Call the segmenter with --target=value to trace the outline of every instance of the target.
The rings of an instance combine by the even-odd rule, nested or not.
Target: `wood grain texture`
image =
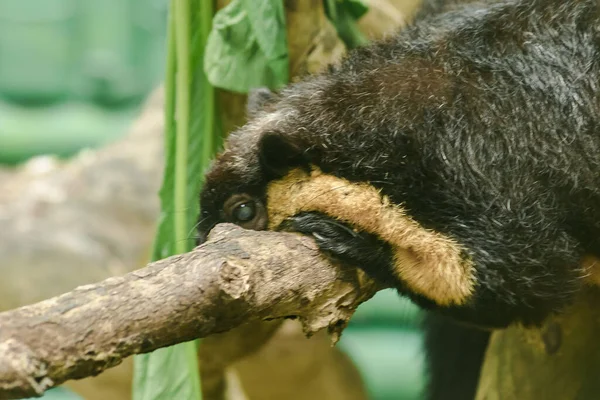
[[[68,379],[77,379],[96,374],[119,363],[128,356],[226,331],[247,322],[295,315],[302,323],[305,334],[309,335],[326,328],[336,340],[358,305],[372,296],[378,288],[360,270],[332,265],[319,252],[313,240],[296,234],[248,231],[232,225],[221,225],[214,230],[207,243],[186,254],[171,257],[151,264],[145,268],[95,284],[83,286],[61,296],[0,314],[0,399],[11,399],[38,395]]]

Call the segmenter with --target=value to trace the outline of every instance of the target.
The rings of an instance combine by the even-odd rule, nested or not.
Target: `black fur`
[[[273,93],[267,88],[256,88],[250,90],[247,97],[246,109],[248,118],[252,118],[261,111],[265,109],[268,104],[271,103],[274,98]]]
[[[600,79],[600,8],[595,0],[483,1],[424,16],[397,36],[352,52],[338,68],[286,88],[253,122],[230,136],[227,150],[209,172],[201,199],[204,220],[199,227],[204,232],[219,221],[219,210],[226,197],[239,191],[252,194],[264,201],[267,181],[281,175],[287,168],[312,163],[328,173],[356,182],[369,182],[406,209],[418,223],[454,239],[466,248],[476,267],[477,288],[472,301],[461,307],[438,307],[430,301],[407,290],[390,266],[387,245],[374,237],[332,224],[331,218],[316,214],[295,216],[287,225],[292,229],[313,235],[325,251],[365,270],[384,282],[395,282],[400,292],[412,297],[419,304],[461,321],[499,328],[512,323],[536,324],[566,306],[584,283],[579,261],[584,254],[600,255],[600,97],[597,92]]]
[[[297,215],[284,222],[282,229],[312,235],[315,239],[321,250],[345,263],[361,268],[371,276],[379,281],[384,285],[390,287],[402,287],[402,281],[396,277],[392,270],[393,262],[393,253],[389,245],[381,240],[376,236],[365,232],[357,232],[344,224],[324,214],[313,212],[305,212]]]
[[[471,400],[475,398],[481,367],[490,337],[490,333],[461,325],[447,318],[431,313],[427,313],[424,320],[426,361],[429,383],[426,389],[425,398],[429,400]]]

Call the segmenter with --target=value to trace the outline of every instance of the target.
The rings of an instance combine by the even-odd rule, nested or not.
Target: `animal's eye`
[[[255,197],[242,193],[240,194],[234,194],[225,201],[223,205],[224,218],[226,221],[234,223],[246,229],[250,229],[259,230],[266,229],[268,220],[265,207],[261,201]]]
[[[232,215],[234,219],[238,222],[246,222],[250,221],[255,218],[256,214],[256,203],[253,201],[247,201],[236,206],[233,210]]]

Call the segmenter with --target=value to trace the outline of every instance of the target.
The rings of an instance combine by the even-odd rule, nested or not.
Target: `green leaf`
[[[363,45],[368,42],[366,38],[359,29],[356,22],[369,10],[364,0],[324,0],[325,10],[327,16],[331,21],[335,27],[338,34],[348,48],[354,48]]]
[[[165,118],[166,123],[165,144],[166,153],[165,169],[160,196],[162,207],[152,258],[156,260],[191,250],[195,244],[192,236],[199,213],[198,194],[201,188],[203,172],[220,144],[220,133],[215,120],[215,92],[203,72],[203,61],[213,13],[211,1],[197,0],[172,0],[169,19],[167,69],[165,88]],[[196,342],[189,342],[156,351],[150,354],[135,356],[133,400],[161,400],[165,399],[192,400],[201,399]]]
[[[135,356],[134,369],[134,389],[133,400],[143,400],[154,399],[158,400],[169,399],[180,399],[184,400],[201,399],[199,383],[193,384],[198,381],[198,372],[196,363],[190,363],[189,354],[196,354],[196,346],[194,342],[188,342],[157,350],[152,353]]]
[[[255,38],[268,60],[281,60],[287,62],[288,51],[286,37],[284,8],[281,0],[262,1],[258,2],[255,0],[242,0],[243,6],[247,13]]]
[[[210,83],[214,86],[237,92],[245,93],[255,87],[268,87],[275,90],[289,82],[289,63],[285,24],[285,16],[282,0],[234,0],[216,14],[213,21],[213,28],[209,35],[204,63],[204,67]]]
[[[345,0],[343,1],[337,1],[340,3],[346,8],[352,17],[356,20],[360,19],[363,15],[367,13],[368,7],[364,0]]]

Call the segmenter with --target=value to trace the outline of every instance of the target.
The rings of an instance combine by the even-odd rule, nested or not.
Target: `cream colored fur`
[[[473,262],[462,257],[461,246],[451,239],[433,231],[425,229],[410,217],[401,206],[394,204],[376,188],[370,185],[353,183],[321,172],[316,169],[310,174],[300,170],[294,170],[282,179],[271,182],[268,187],[268,212],[270,229],[275,229],[287,218],[303,211],[318,211],[343,221],[356,229],[375,234],[394,248],[396,274],[412,290],[430,299],[443,306],[464,304],[473,293],[475,281]]]

